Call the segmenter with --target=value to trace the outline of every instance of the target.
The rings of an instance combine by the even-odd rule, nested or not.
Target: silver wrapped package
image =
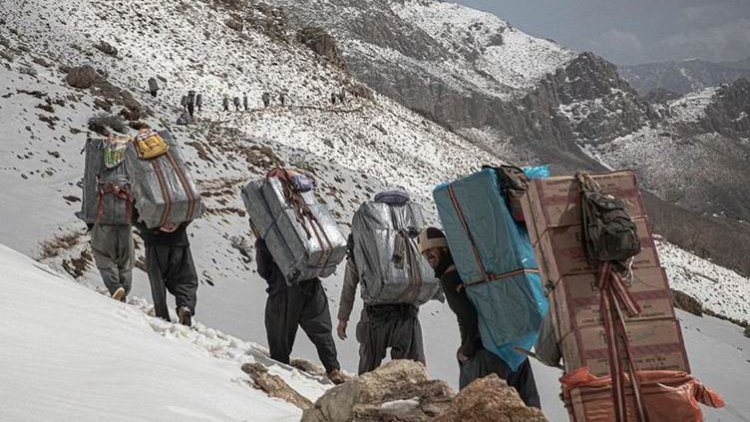
[[[313,191],[301,192],[300,195],[312,218],[300,218],[296,210],[285,198],[282,182],[276,176],[250,182],[242,191],[242,197],[252,224],[259,231],[276,263],[290,285],[317,277],[325,278],[331,275],[346,255],[346,240],[326,206],[318,202]]]
[[[432,299],[442,299],[439,281],[435,278],[433,270],[419,252],[416,238],[425,225],[421,206],[410,201],[402,205],[393,205],[377,202],[365,202],[353,216],[352,233],[354,240],[354,257],[359,272],[363,301],[368,304],[411,303],[419,306]]]
[[[129,175],[128,164],[125,160],[112,168],[106,167],[104,159],[104,147],[106,140],[102,139],[88,139],[84,148],[85,155],[84,176],[82,182],[82,203],[81,210],[75,215],[87,224],[126,225],[131,224],[132,209],[131,185]],[[128,145],[128,149],[132,149],[132,145]]]
[[[200,195],[184,160],[177,144],[168,132],[160,130],[159,134],[169,145],[168,151],[164,154],[152,159],[139,159],[134,148],[129,149],[127,159],[130,165],[133,182],[133,191],[135,198],[135,206],[139,214],[139,218],[149,228],[160,227],[168,223],[173,224],[178,224],[200,218],[204,210]]]

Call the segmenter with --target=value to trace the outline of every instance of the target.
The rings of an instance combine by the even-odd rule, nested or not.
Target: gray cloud
[[[566,46],[579,50],[590,50],[618,64],[633,64],[649,61],[677,60],[699,58],[715,61],[736,60],[750,56],[750,37],[748,33],[748,23],[750,19],[750,0],[524,0],[450,0],[494,13],[524,31],[536,36],[553,39]]]
[[[594,51],[606,51],[610,52],[609,59],[614,62],[631,61],[638,61],[645,58],[644,51],[644,46],[638,36],[632,32],[615,29],[610,29],[602,34],[599,39],[591,41],[591,45],[590,49]]]
[[[656,42],[649,56],[653,59],[666,56],[673,60],[696,57],[714,61],[735,60],[750,57],[750,19],[743,19],[726,24],[692,31],[684,32],[667,37]]]

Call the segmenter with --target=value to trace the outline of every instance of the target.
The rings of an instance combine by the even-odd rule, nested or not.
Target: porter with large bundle
[[[262,179],[251,182],[242,190],[242,196],[252,225],[265,242],[271,254],[290,285],[317,277],[329,277],[346,255],[346,241],[326,205],[318,202],[314,193],[314,187],[310,179],[298,173],[282,169],[275,169]]]
[[[524,226],[515,220],[508,205],[511,199],[500,173],[503,169],[487,168],[479,172],[437,187],[433,193],[449,247],[469,298],[476,308],[480,321],[480,331],[484,347],[498,355],[514,370],[526,360],[526,356],[516,351],[516,346],[528,351],[536,341],[542,321],[547,312],[548,304],[543,292],[534,252]]]
[[[407,303],[419,306],[440,295],[439,282],[429,265],[419,252],[416,239],[422,229],[426,226],[421,207],[407,198],[387,193],[377,195],[375,201],[365,202],[353,216],[352,233],[354,244],[354,255],[362,285],[362,298],[367,305]]]
[[[135,148],[128,149],[128,160],[131,166],[134,180],[133,191],[140,220],[149,228],[161,227],[168,224],[178,225],[201,217],[204,210],[200,194],[188,169],[178,145],[167,131],[156,132],[146,130],[139,133],[135,141]]]
[[[111,137],[107,139],[90,139],[86,141],[84,174],[82,190],[83,194],[81,211],[75,215],[89,225],[99,224],[108,225],[131,225],[133,200],[128,162],[124,160],[126,152],[132,148],[129,137]]]

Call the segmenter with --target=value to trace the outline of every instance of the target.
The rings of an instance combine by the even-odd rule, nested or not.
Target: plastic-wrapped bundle
[[[514,220],[501,193],[501,186],[495,169],[488,168],[448,184],[439,185],[433,192],[439,214],[455,264],[465,284],[468,297],[476,307],[480,321],[480,333],[485,347],[502,358],[514,370],[525,360],[525,356],[514,351],[514,346],[528,350],[534,345],[544,316],[547,312],[548,306],[541,283],[534,252],[524,226]]]
[[[133,204],[128,164],[123,158],[126,151],[132,149],[132,145],[125,139],[115,139],[111,140],[99,139],[91,139],[86,141],[85,150],[85,165],[84,169],[82,203],[81,211],[77,212],[76,216],[88,224],[125,225],[131,224]],[[113,144],[113,147],[108,147],[108,143]]]
[[[416,242],[416,238],[425,225],[421,207],[413,202],[407,201],[401,204],[380,202],[365,202],[353,216],[352,233],[354,240],[354,256],[358,269],[362,287],[362,297],[366,304],[409,303],[420,305],[432,299],[441,297],[439,283],[426,260],[421,256]]]
[[[346,240],[326,206],[318,202],[312,190],[301,192],[295,189],[290,180],[288,188],[295,190],[295,197],[300,198],[302,203],[290,204],[285,194],[284,182],[276,177],[269,177],[249,183],[242,191],[242,197],[252,224],[264,240],[271,254],[290,285],[317,277],[329,277],[346,255]]]
[[[178,224],[200,218],[204,210],[200,195],[184,160],[177,144],[169,133],[162,130],[159,135],[168,143],[169,147],[166,152],[151,159],[139,159],[134,148],[129,148],[127,158],[133,178],[133,191],[139,216],[148,228],[160,227],[168,223],[173,224]]]

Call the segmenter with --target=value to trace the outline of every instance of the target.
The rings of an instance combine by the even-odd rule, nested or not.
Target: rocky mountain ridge
[[[716,63],[697,59],[675,62],[653,63],[634,65],[618,65],[618,73],[635,89],[642,95],[646,95],[657,89],[663,89],[680,96],[696,91],[726,83],[731,83],[743,77],[750,78],[750,70],[745,61]]]
[[[350,72],[384,95],[448,127],[484,149],[522,163],[550,162],[556,172],[567,173],[578,169],[605,170],[609,165],[635,168],[654,193],[648,200],[655,223],[667,238],[684,246],[698,249],[719,262],[750,274],[750,265],[727,259],[717,242],[689,242],[674,221],[680,221],[709,228],[720,238],[729,238],[732,245],[743,245],[750,231],[741,221],[737,210],[750,208],[744,196],[712,195],[710,183],[691,184],[685,176],[696,167],[675,148],[651,161],[671,164],[668,178],[658,180],[666,186],[679,186],[687,197],[714,197],[712,204],[678,200],[655,185],[656,180],[639,161],[639,148],[623,148],[622,159],[606,161],[592,150],[592,145],[620,145],[631,135],[646,131],[669,133],[681,138],[712,136],[728,117],[718,117],[729,110],[719,107],[703,125],[685,124],[666,107],[648,102],[620,76],[616,66],[588,52],[578,53],[548,41],[531,37],[495,16],[439,0],[334,0],[314,3],[312,7],[290,0],[273,0],[273,4],[285,9],[291,21],[323,27],[337,38]],[[736,186],[750,183],[734,148],[723,149],[710,141],[702,155],[714,157],[718,161],[701,161],[701,168],[726,164],[736,171],[719,168],[711,172],[722,186]],[[742,147],[742,139],[733,134],[728,143]],[[658,96],[663,103],[675,99],[668,92]],[[737,217],[724,219],[725,213]],[[749,246],[740,246],[746,253]]]

